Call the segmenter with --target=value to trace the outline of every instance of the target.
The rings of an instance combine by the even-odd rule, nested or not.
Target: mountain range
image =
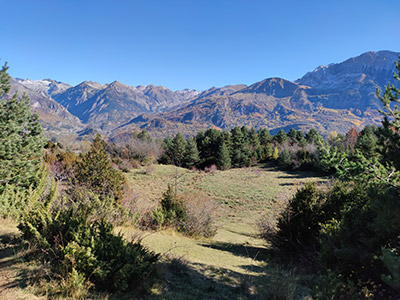
[[[400,53],[387,51],[365,53],[342,62],[319,67],[295,81],[289,81],[282,78],[268,78],[248,86],[244,84],[215,87],[203,91],[189,90],[172,91],[162,86],[129,86],[117,81],[105,85],[87,80],[75,86],[49,79],[33,80],[16,78],[11,80],[12,92],[25,93],[30,97],[32,109],[38,113],[48,136],[61,139],[65,135],[78,137],[95,131],[111,137],[134,131],[145,129],[155,136],[160,137],[181,132],[188,135],[207,128],[229,129],[235,126],[253,126],[257,128],[266,127],[273,133],[281,129],[288,130],[292,128],[303,130],[314,128],[324,134],[334,131],[344,133],[354,126],[359,129],[369,124],[379,124],[382,117],[378,110],[382,106],[375,94],[377,87],[381,89],[389,82],[393,82],[394,62],[398,60]]]

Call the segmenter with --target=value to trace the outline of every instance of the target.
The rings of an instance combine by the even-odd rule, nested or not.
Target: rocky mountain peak
[[[313,71],[306,74],[301,78],[294,82],[304,85],[326,89],[327,88],[334,88],[338,86],[342,86],[347,83],[347,87],[350,87],[349,83],[354,82],[354,79],[361,78],[365,75],[368,79],[379,82],[379,78],[386,78],[392,74],[395,69],[394,63],[399,57],[400,53],[389,51],[370,51],[349,59],[343,62],[326,66],[320,66]]]
[[[281,78],[273,77],[275,78],[269,78],[256,83],[243,90],[239,91],[242,93],[261,93],[281,98],[282,97],[287,97],[292,96],[295,90],[299,88],[298,84]]]

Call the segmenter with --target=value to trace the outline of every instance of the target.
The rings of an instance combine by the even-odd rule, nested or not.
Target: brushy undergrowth
[[[150,283],[155,270],[155,264],[160,256],[144,248],[139,241],[133,242],[127,242],[121,234],[114,234],[114,227],[100,213],[96,219],[94,211],[107,212],[95,208],[96,202],[84,201],[76,204],[54,207],[53,203],[56,198],[56,186],[52,185],[48,192],[27,209],[18,227],[22,233],[22,238],[30,244],[32,249],[37,249],[31,254],[50,266],[51,273],[50,278],[60,279],[58,292],[53,289],[53,293],[76,299],[83,299],[89,290],[113,292],[123,292],[128,290],[143,291]]]

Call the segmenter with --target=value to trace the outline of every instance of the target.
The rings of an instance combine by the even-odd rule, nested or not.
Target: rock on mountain
[[[71,85],[57,81],[49,79],[34,80],[26,79],[15,78],[16,81],[25,87],[32,91],[37,92],[44,92],[46,95],[51,96],[55,95],[64,91],[72,87]]]

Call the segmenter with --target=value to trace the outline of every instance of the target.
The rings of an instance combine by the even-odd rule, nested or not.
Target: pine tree
[[[173,159],[173,151],[172,147],[173,143],[172,142],[172,138],[169,136],[165,138],[163,142],[163,147],[164,151],[162,155],[159,160],[160,163],[165,164],[173,164],[172,157]]]
[[[229,150],[225,143],[226,142],[223,142],[218,151],[217,156],[217,167],[222,170],[225,170],[230,168],[231,166],[231,160]]]
[[[75,170],[75,184],[85,186],[102,196],[111,197],[118,201],[122,201],[124,194],[124,190],[125,178],[121,172],[113,168],[105,149],[105,144],[99,135],[97,135],[91,146],[90,150],[86,154],[82,156],[81,160],[76,163]]]
[[[199,166],[202,168],[210,166],[216,163],[217,157],[216,159],[216,154],[217,154],[221,144],[225,139],[225,137],[223,133],[215,129],[208,129],[207,131],[198,133],[196,136],[196,141],[200,155],[200,162]]]
[[[258,160],[261,158],[262,154],[262,150],[260,144],[260,143],[257,132],[253,126],[250,130],[249,135],[249,145],[251,152],[251,157],[252,157]]]
[[[193,138],[189,138],[186,143],[184,155],[184,161],[183,165],[188,168],[194,167],[199,161],[199,152],[197,148],[196,140]]]
[[[298,142],[297,137],[297,131],[293,128],[292,127],[287,135],[290,139],[290,142],[293,144]]]
[[[247,139],[244,135],[243,132],[247,132],[246,131],[243,126],[242,129],[238,127],[234,127],[231,131],[232,151],[232,164],[236,167],[248,166],[250,163],[250,154],[251,154],[248,146]]]
[[[184,160],[184,155],[186,143],[186,140],[184,136],[180,133],[178,133],[174,138],[172,141],[172,153],[173,155],[172,160],[176,166],[183,166]]]
[[[308,130],[310,131],[306,134],[306,139],[309,144],[313,143],[317,145],[322,141],[322,138],[316,130],[312,128],[312,129]]]
[[[261,145],[265,146],[272,142],[272,137],[270,133],[267,129],[263,128],[264,129],[259,130],[258,134],[260,143]]]
[[[274,140],[278,143],[281,144],[285,143],[288,139],[286,132],[282,129],[274,136]]]
[[[375,127],[368,125],[362,131],[360,136],[357,141],[356,148],[360,150],[365,156],[370,157],[374,157],[378,155],[378,137],[375,133]]]
[[[15,93],[8,101],[4,96],[0,101],[0,192],[4,189],[6,185],[13,185],[16,187],[25,189],[29,187],[35,187],[38,183],[38,179],[36,175],[40,168],[42,160],[42,153],[46,140],[43,134],[43,130],[37,114],[32,114],[30,110],[29,98],[24,95],[20,98]],[[0,72],[0,98],[10,90],[10,78],[7,72],[8,68],[6,64]]]

